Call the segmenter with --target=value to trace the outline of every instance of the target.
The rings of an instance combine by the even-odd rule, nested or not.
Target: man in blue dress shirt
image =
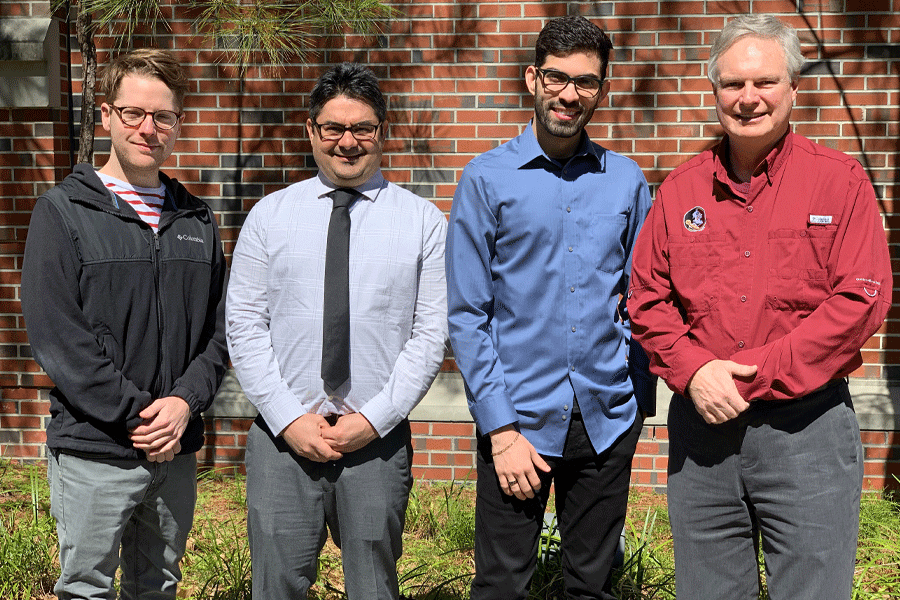
[[[447,243],[447,270],[450,336],[479,436],[475,558],[476,573],[471,592],[472,600],[526,598],[536,562],[537,546],[550,487],[554,481],[567,598],[611,598],[610,567],[624,523],[632,459],[645,414],[654,411],[652,384],[642,350],[632,342],[623,297],[630,273],[632,247],[651,203],[646,180],[635,162],[590,141],[583,129],[608,92],[607,65],[612,44],[604,32],[581,16],[551,19],[537,38],[535,64],[526,68],[525,81],[535,103],[534,119],[520,136],[474,159],[466,166],[454,197]]]

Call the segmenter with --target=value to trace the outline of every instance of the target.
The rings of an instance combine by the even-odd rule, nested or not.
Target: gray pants
[[[401,556],[405,513],[412,484],[411,466],[412,454],[409,422],[404,421],[388,434],[335,462],[319,463],[300,457],[290,451],[283,439],[273,437],[258,418],[249,431],[246,455],[248,515],[248,531],[251,550],[253,575],[252,596],[258,600],[294,600],[306,597],[308,589],[316,580],[318,556],[326,540],[326,524],[341,551],[346,590],[349,600],[396,600],[399,596],[396,562]]]
[[[721,425],[706,425],[689,400],[675,395],[669,410],[670,446],[668,500],[675,547],[677,599],[681,600],[754,600],[758,599],[757,533],[762,542],[769,596],[773,600],[833,600],[850,599],[857,543],[863,463],[860,433],[845,381],[791,402],[756,402],[739,418]]]
[[[59,539],[61,574],[54,590],[60,600],[78,599],[113,600],[116,596],[114,584],[117,567],[122,569],[119,597],[124,600],[175,599],[177,583],[182,579],[179,567],[193,519],[196,496],[196,454],[176,456],[172,461],[160,463],[138,460],[86,458],[56,452],[49,457],[49,475],[51,490],[51,512],[56,520]]]

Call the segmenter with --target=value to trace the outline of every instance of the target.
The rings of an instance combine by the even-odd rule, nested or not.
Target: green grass
[[[466,600],[473,571],[474,515],[474,490],[469,484],[416,483],[410,498],[404,535],[404,554],[398,566],[403,597],[418,600]],[[194,527],[182,566],[184,577],[178,597],[202,600],[250,600],[250,556],[246,536],[246,507],[244,479],[231,470],[202,473],[198,480],[198,504]],[[48,600],[58,572],[55,524],[50,514],[45,467],[24,466],[0,460],[0,600]],[[675,598],[673,549],[664,496],[649,491],[633,490],[624,534],[625,548],[624,566],[614,573],[614,590],[621,600],[671,600]],[[900,600],[900,495],[867,493],[862,498],[854,600]],[[529,600],[549,600],[563,596],[557,537],[551,526],[544,537]],[[329,540],[319,559],[319,579],[309,595],[313,600],[343,600],[340,551]]]
[[[875,494],[866,494],[862,497],[860,516],[860,535],[857,550],[856,573],[853,600],[897,600],[900,596],[900,494],[895,493]]]
[[[50,592],[58,575],[57,539],[54,520],[49,513],[49,494],[45,475],[46,471],[34,465],[26,467],[18,466],[4,460],[0,462],[0,598],[7,600],[28,600],[41,597]]]

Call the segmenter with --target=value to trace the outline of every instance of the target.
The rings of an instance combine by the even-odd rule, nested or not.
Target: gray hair
[[[719,72],[717,62],[720,56],[742,37],[751,36],[777,40],[784,52],[788,75],[792,84],[797,82],[805,60],[802,54],[798,36],[794,28],[771,15],[748,14],[737,17],[726,24],[711,48],[707,71],[707,76],[715,88],[719,84]]]

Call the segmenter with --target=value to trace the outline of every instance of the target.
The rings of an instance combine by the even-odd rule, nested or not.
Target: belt
[[[807,396],[812,395],[826,390],[832,387],[842,384],[848,383],[848,378],[840,378],[838,379],[830,380],[825,384],[804,395]]]

